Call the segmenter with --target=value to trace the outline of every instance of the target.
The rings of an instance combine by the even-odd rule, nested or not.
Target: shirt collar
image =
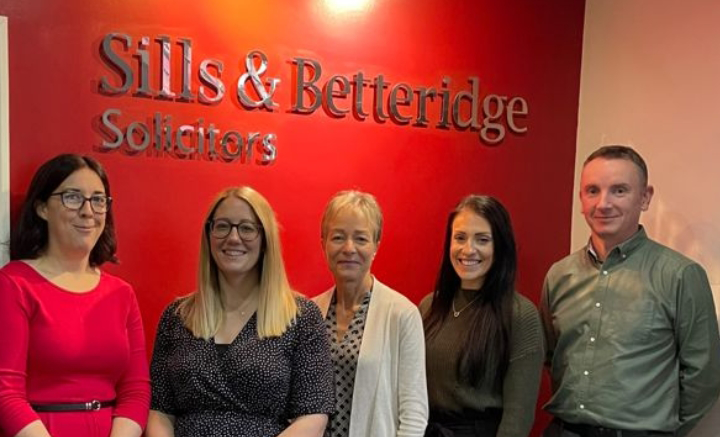
[[[610,253],[608,253],[608,258],[615,252],[623,258],[627,258],[629,256],[648,239],[646,232],[643,226],[639,224],[639,228],[637,232],[627,240],[612,249]],[[603,262],[599,258],[592,244],[592,240],[589,239],[586,250],[591,259],[597,263]]]

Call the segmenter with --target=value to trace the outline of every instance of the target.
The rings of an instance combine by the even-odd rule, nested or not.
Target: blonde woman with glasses
[[[277,223],[270,205],[258,192],[248,187],[225,189],[210,207],[202,233],[197,291],[171,304],[162,315],[157,332],[151,368],[152,400],[147,437],[202,437],[253,437],[318,437],[323,434],[329,413],[333,410],[334,388],[328,341],[320,312],[315,304],[295,294],[288,283],[283,263]]]

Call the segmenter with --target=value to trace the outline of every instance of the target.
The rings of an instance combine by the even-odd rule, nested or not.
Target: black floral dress
[[[299,313],[293,324],[281,337],[258,339],[256,314],[252,316],[243,329],[224,352],[219,351],[214,342],[196,338],[183,324],[176,312],[178,302],[169,305],[162,315],[157,332],[151,368],[152,390],[151,409],[175,416],[175,437],[270,437],[279,435],[293,418],[307,414],[332,413],[334,409],[334,383],[329,343],[320,311],[315,304],[303,298],[297,298]]]

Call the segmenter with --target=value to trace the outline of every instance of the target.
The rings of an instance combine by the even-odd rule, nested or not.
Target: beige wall
[[[713,287],[717,308],[720,303],[720,0],[587,0],[586,11],[578,130],[577,179],[583,159],[600,144],[625,143],[633,145],[648,162],[651,184],[655,185],[655,198],[642,220],[651,236],[699,261],[707,270]],[[589,234],[576,196],[573,206],[572,250],[586,243]],[[693,433],[693,437],[720,436],[720,404]]]

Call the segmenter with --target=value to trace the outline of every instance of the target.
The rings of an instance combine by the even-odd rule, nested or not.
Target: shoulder
[[[689,266],[696,266],[701,267],[698,263],[681,253],[654,240],[648,239],[646,243],[646,248],[656,255],[653,260],[657,263],[663,263],[671,270],[681,270]]]
[[[132,287],[129,283],[122,279],[105,271],[101,271],[100,287],[101,287],[107,292],[117,293],[121,293],[128,297],[134,299],[135,297],[134,291]]]
[[[586,261],[587,259],[587,247],[583,246],[582,248],[577,250],[552,264],[546,276],[548,280],[560,277],[570,271],[574,270],[577,265]]]
[[[538,311],[533,303],[526,297],[516,291],[514,294],[514,301],[511,331],[511,361],[516,359],[529,353],[541,353],[544,348],[544,340],[541,321]]]
[[[434,292],[426,295],[421,301],[418,307],[421,313],[421,314],[425,314],[429,311],[433,301],[434,293]]]
[[[34,290],[40,284],[47,284],[48,282],[24,263],[19,261],[12,261],[0,269],[0,305],[7,305],[11,302],[21,302],[24,306],[35,299],[29,296],[34,294]]]
[[[0,269],[0,280],[16,284],[33,282],[38,283],[48,283],[48,281],[39,274],[29,265],[22,261],[11,261]]]
[[[184,326],[183,322],[178,310],[181,304],[187,302],[191,299],[193,295],[183,297],[176,299],[168,304],[164,309],[160,317],[158,330],[164,328],[168,328],[177,324]]]
[[[525,326],[532,326],[536,325],[540,329],[540,322],[539,313],[534,303],[528,298],[516,291],[514,292],[513,317],[513,325],[517,324]]]
[[[314,301],[303,296],[298,296],[295,297],[298,310],[294,325],[300,328],[319,325],[323,323],[323,317],[320,309]]]
[[[303,296],[298,295],[294,297],[297,305],[299,314],[301,316],[305,313],[309,312],[311,313],[315,313],[319,314],[320,312],[318,306],[314,301]]]
[[[371,299],[377,299],[377,302],[382,304],[387,307],[390,311],[404,314],[418,312],[417,306],[404,295],[375,279],[375,283],[373,289]]]

